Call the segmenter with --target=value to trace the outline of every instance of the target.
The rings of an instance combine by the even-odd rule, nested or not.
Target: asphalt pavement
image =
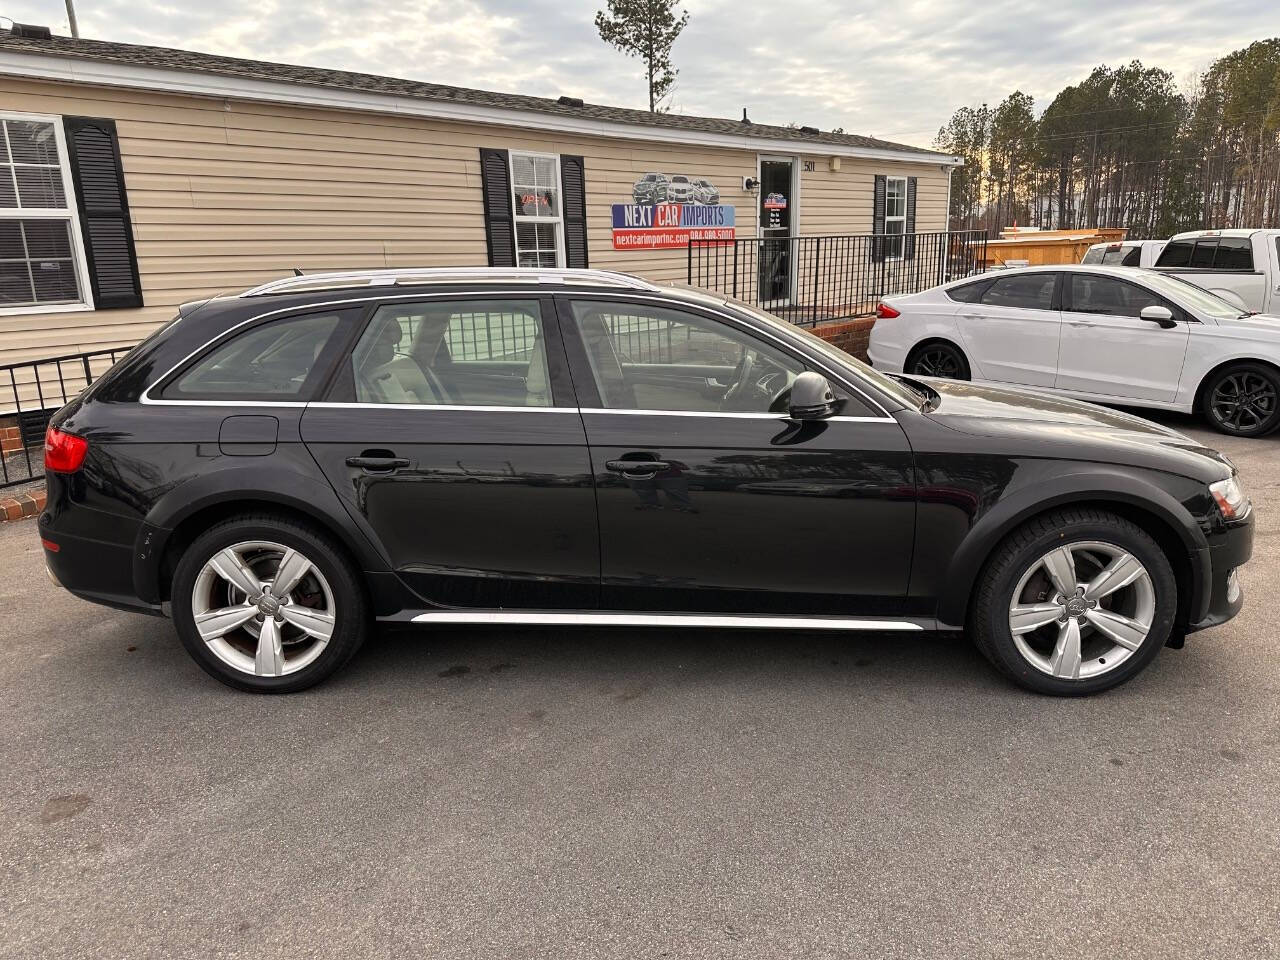
[[[0,526],[0,957],[798,958],[803,957],[1272,958],[1280,956],[1280,584],[1280,438],[1233,442],[1175,416],[1164,419],[1235,458],[1259,512],[1255,558],[1242,572],[1247,604],[1238,619],[1163,652],[1145,673],[1116,691],[1082,701],[1041,698],[1008,685],[960,637],[627,630],[458,629],[381,633],[336,678],[305,694],[272,698],[237,693],[208,678],[185,654],[166,621],[111,611],[76,600],[46,580],[33,520]]]

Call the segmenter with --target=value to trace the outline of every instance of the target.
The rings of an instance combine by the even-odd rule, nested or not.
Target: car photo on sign
[[[720,192],[708,179],[692,177],[685,174],[646,173],[632,185],[632,202],[641,205],[653,205],[664,203],[715,205],[720,203]]]

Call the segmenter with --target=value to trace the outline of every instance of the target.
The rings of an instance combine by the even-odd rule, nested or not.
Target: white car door
[[[1052,387],[1056,377],[1060,319],[1055,290],[1059,273],[1052,271],[1035,270],[999,276],[987,286],[976,301],[962,304],[955,315],[974,379]]]
[[[1066,275],[1062,299],[1063,313],[1056,388],[1122,399],[1172,401],[1177,392],[1189,338],[1189,319],[1183,310],[1147,288],[1110,276],[1073,272]],[[1169,328],[1141,318],[1141,308],[1154,305],[1170,307],[1176,320]]]

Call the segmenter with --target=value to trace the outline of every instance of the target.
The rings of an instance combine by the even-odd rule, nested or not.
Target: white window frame
[[[509,150],[509,181],[512,195],[513,221],[513,241],[515,248],[516,262],[519,266],[519,228],[519,223],[554,224],[557,268],[564,268],[566,263],[563,225],[564,203],[560,165],[560,155],[521,150]],[[554,178],[557,201],[557,213],[556,217],[544,216],[529,216],[521,213],[514,173],[516,168],[515,160],[516,156],[537,159],[548,159],[554,161]]]
[[[900,233],[893,235],[901,238],[898,243],[899,250],[897,254],[886,254],[885,261],[901,261],[905,256],[905,231],[907,215],[907,187],[908,177],[904,175],[885,175],[886,186],[884,232],[886,236],[890,236],[888,229],[889,222],[899,222],[903,225]],[[889,216],[889,206],[890,184],[896,181],[901,183],[902,208],[903,212],[900,216]],[[886,252],[889,244],[886,241]]]
[[[78,205],[69,165],[69,159],[61,116],[36,114],[11,111],[0,111],[0,120],[11,120],[50,123],[54,131],[60,169],[67,206],[63,208],[44,208],[0,207],[0,219],[24,220],[37,219],[67,220],[70,225],[71,247],[82,300],[77,303],[51,304],[37,304],[26,306],[0,306],[0,317],[52,313],[83,312],[93,310],[89,271],[82,237]]]

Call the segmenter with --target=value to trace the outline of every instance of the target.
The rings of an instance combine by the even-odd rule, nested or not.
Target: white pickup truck
[[[1085,265],[1105,265],[1147,267],[1154,266],[1167,241],[1163,240],[1127,240],[1123,241],[1098,243],[1089,247],[1081,261]]]
[[[1176,235],[1168,241],[1156,262],[1155,268],[1196,284],[1246,311],[1260,313],[1280,313],[1280,229],[1229,229],[1195,231]]]

